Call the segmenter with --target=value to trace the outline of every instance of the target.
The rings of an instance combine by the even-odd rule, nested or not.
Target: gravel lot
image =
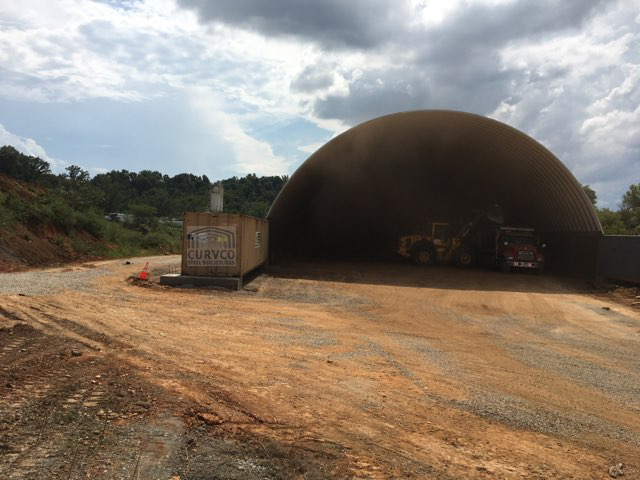
[[[568,378],[586,386],[595,388],[603,394],[619,402],[640,407],[640,370],[632,371],[612,368],[570,355],[554,351],[540,346],[523,344],[511,344],[504,347],[516,358],[531,367],[543,369]],[[587,349],[584,353],[588,353]]]
[[[260,337],[265,340],[286,345],[314,348],[318,348],[338,345],[339,343],[331,333],[312,326],[298,318],[276,317],[271,319],[275,327],[282,331],[278,333],[261,333]]]
[[[214,471],[224,478],[304,478],[565,479],[607,478],[609,466],[624,463],[625,478],[640,478],[640,317],[630,309],[579,293],[552,278],[449,269],[418,269],[407,266],[320,266],[324,273],[315,280],[313,268],[304,268],[304,278],[259,276],[241,292],[140,287],[125,280],[141,266],[118,263],[0,275],[0,416],[0,451],[10,451],[11,461],[0,464],[0,474],[24,478],[98,478],[170,477],[209,479]],[[165,271],[163,261],[176,263],[176,258],[152,260],[153,272]],[[74,457],[74,470],[63,462]]]
[[[65,270],[36,270],[24,272],[12,273],[0,273],[0,295],[14,294],[31,295],[49,295],[61,293],[67,290],[84,291],[88,291],[92,289],[92,283],[95,278],[109,274],[109,270],[105,268],[83,267]]]

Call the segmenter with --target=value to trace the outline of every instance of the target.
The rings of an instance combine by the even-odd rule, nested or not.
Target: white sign
[[[193,226],[187,227],[187,234],[185,254],[187,259],[187,266],[236,266],[236,225],[228,226]]]

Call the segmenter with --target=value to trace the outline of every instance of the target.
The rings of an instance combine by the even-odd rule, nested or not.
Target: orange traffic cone
[[[144,267],[142,271],[140,273],[138,279],[146,281],[148,278],[148,262],[146,262]]]

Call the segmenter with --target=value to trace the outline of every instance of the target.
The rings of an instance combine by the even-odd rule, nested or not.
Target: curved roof
[[[305,241],[320,249],[330,245],[337,248],[366,236],[373,242],[387,242],[427,221],[453,221],[496,203],[505,209],[505,222],[511,225],[530,226],[547,233],[601,233],[601,227],[593,208],[579,183],[557,157],[531,137],[503,123],[478,115],[454,111],[424,110],[392,114],[374,119],[354,127],[325,144],[300,166],[277,197],[268,216],[290,240]]]

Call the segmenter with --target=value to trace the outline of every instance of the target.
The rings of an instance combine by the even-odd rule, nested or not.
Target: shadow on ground
[[[463,269],[451,266],[436,266],[422,267],[408,263],[385,261],[350,261],[322,262],[301,261],[297,262],[284,262],[266,267],[262,272],[274,277],[360,284],[443,289],[452,290],[501,291],[536,293],[592,293],[593,290],[584,279],[558,276],[551,274],[538,274],[528,271],[517,271],[507,274],[487,269],[475,268]]]

